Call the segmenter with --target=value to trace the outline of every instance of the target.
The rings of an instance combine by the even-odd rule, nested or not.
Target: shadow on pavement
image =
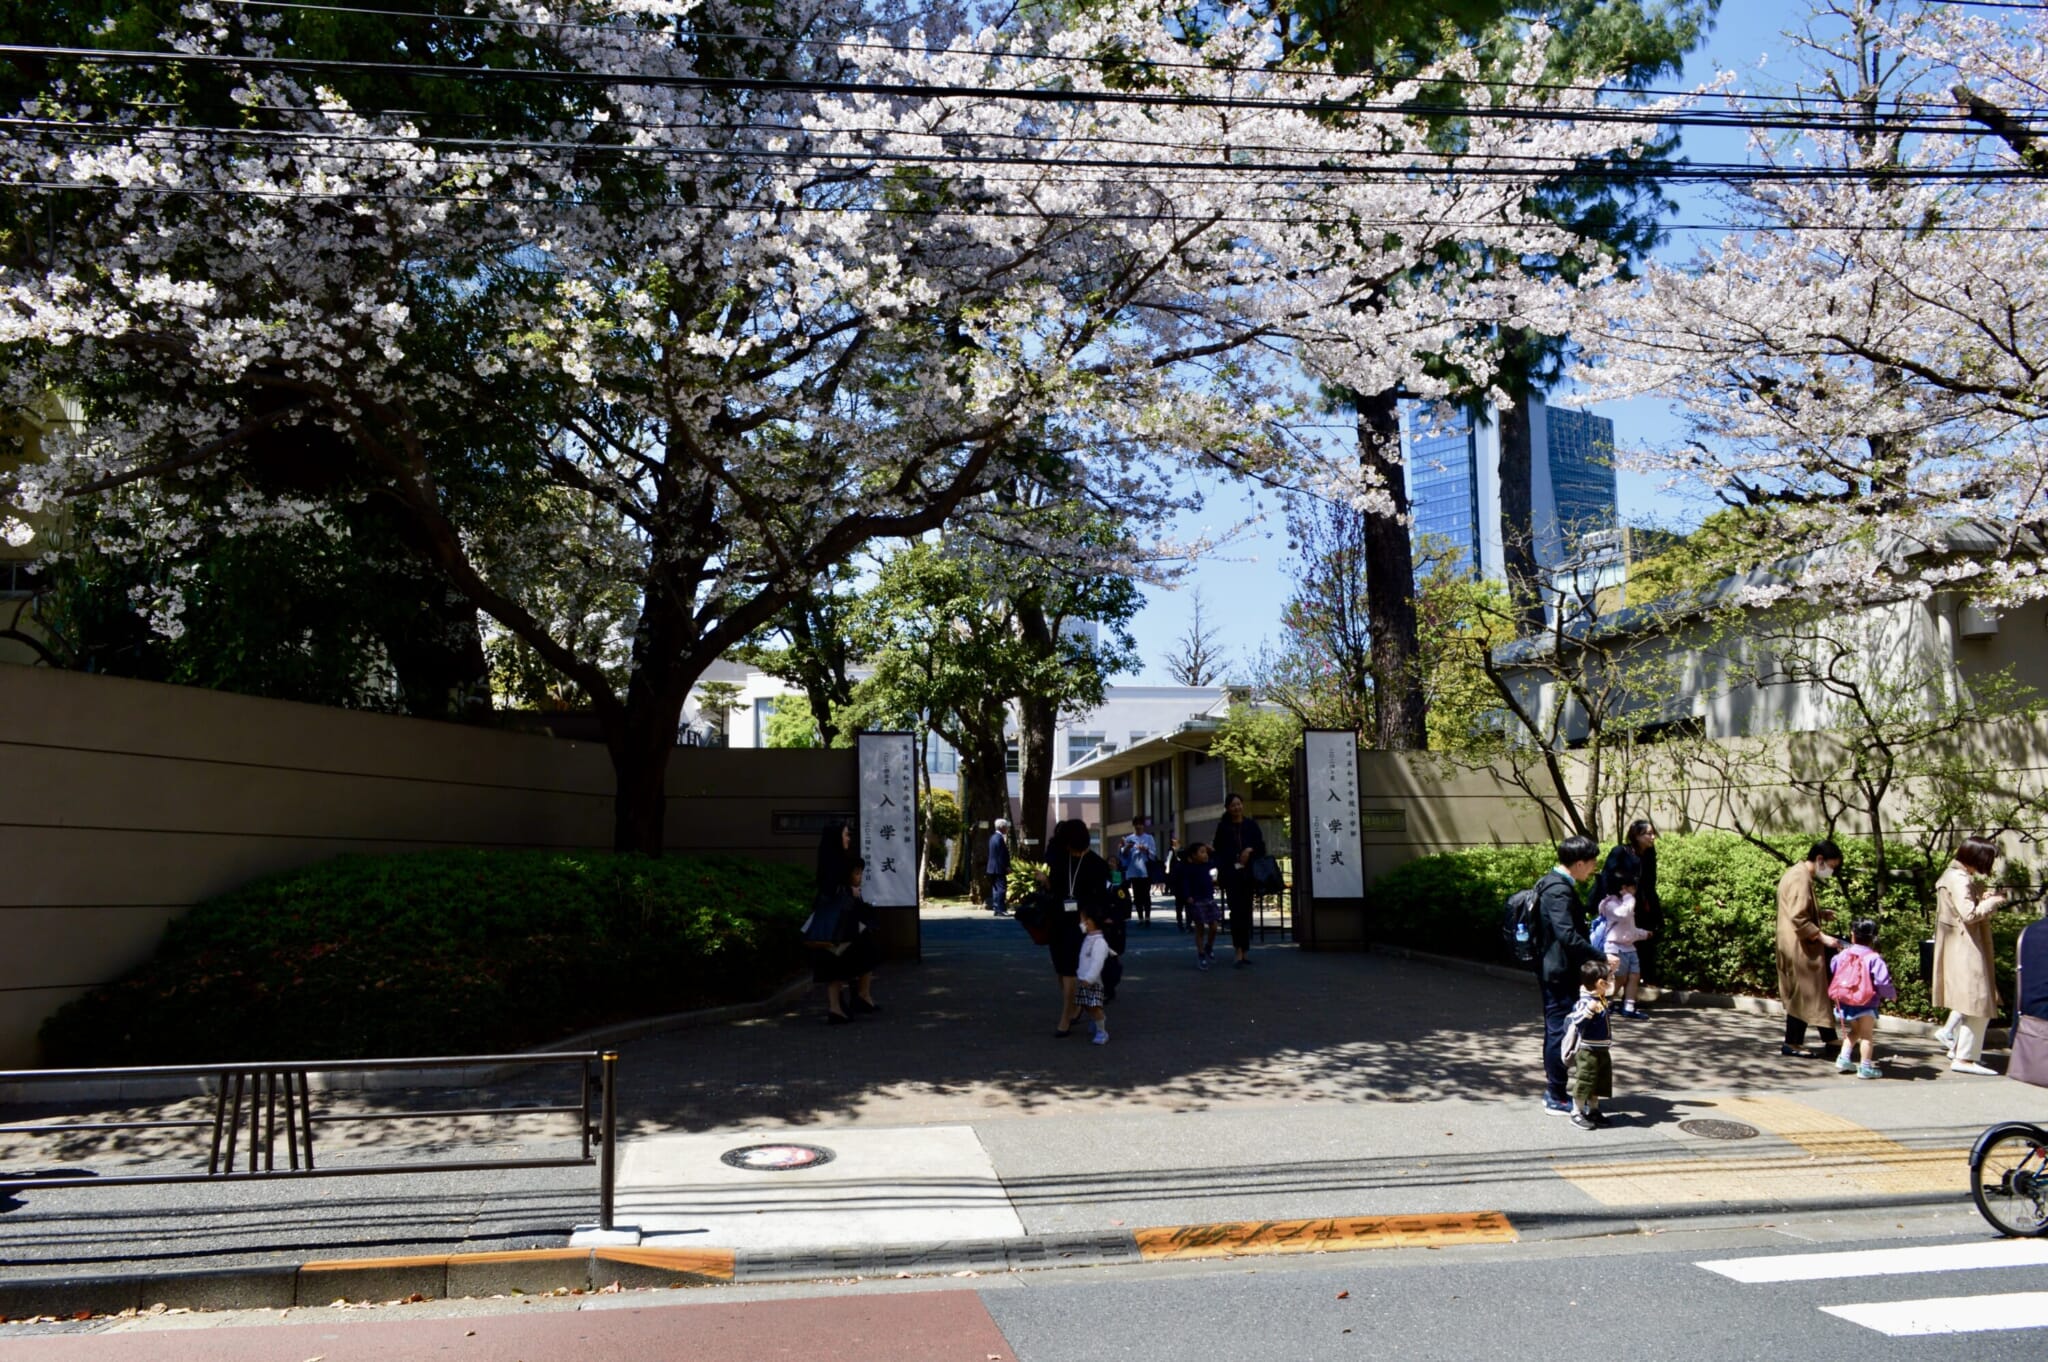
[[[1540,1011],[1533,977],[1527,984],[1371,954],[1309,954],[1287,946],[1254,948],[1254,967],[1235,971],[1224,957],[1208,972],[1196,971],[1190,939],[1167,922],[1131,928],[1124,983],[1109,1016],[1110,1044],[1091,1047],[1081,1027],[1067,1040],[1052,1039],[1058,997],[1047,955],[1008,920],[957,918],[926,922],[922,963],[885,966],[875,988],[884,1011],[850,1026],[826,1027],[817,999],[779,1017],[637,1040],[622,1048],[621,1116],[632,1132],[864,1121],[899,1124],[1078,1107],[1197,1111],[1237,1105],[1367,1101],[1419,1102],[1446,1098],[1532,1100],[1540,1091]],[[1632,1081],[1666,1092],[1765,1090],[1829,1076],[1830,1064],[1781,1058],[1777,1021],[1732,1011],[1665,1009],[1647,1022],[1616,1022],[1617,1105],[1663,1121],[1667,1115],[1627,1092]]]

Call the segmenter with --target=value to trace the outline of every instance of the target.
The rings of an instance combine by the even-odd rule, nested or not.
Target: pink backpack
[[[1871,971],[1870,962],[1874,956],[1867,948],[1852,947],[1837,960],[1827,993],[1830,999],[1847,1007],[1868,1007],[1876,999],[1876,990]]]

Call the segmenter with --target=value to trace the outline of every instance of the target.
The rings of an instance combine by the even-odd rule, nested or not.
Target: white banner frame
[[[1364,889],[1357,732],[1351,731],[1307,730],[1303,735],[1307,802],[1305,811],[1310,854],[1309,899],[1361,900]]]
[[[862,898],[872,908],[916,908],[920,906],[920,851],[916,797],[915,744],[913,735],[906,732],[863,732],[857,735],[858,770],[857,847],[866,864]]]

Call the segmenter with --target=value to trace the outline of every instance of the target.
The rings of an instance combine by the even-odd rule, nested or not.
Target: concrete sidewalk
[[[837,1270],[898,1260],[944,1244],[1039,1246],[1148,1228],[1278,1220],[1502,1211],[1523,1236],[1627,1232],[1693,1218],[1837,1208],[1958,1207],[1967,1196],[1963,1154],[1982,1127],[2007,1116],[2048,1120],[2048,1092],[2001,1080],[1950,1075],[1929,1041],[1882,1037],[1886,1080],[1855,1081],[1822,1062],[1780,1058],[1776,1021],[1727,1010],[1667,1009],[1648,1024],[1617,1023],[1615,1129],[1585,1133],[1541,1110],[1540,1029],[1534,984],[1375,955],[1308,955],[1286,946],[1256,950],[1252,969],[1195,971],[1189,939],[1167,923],[1134,928],[1108,1046],[1051,1037],[1058,996],[1046,957],[1013,923],[952,912],[926,921],[924,963],[885,971],[876,989],[884,1010],[851,1026],[825,1027],[820,1006],[629,1042],[621,1048],[621,1222],[641,1219],[649,1247],[731,1250],[770,1270],[780,1255]],[[563,1247],[570,1226],[595,1218],[595,1174],[588,1169],[291,1183],[31,1191],[0,1211],[0,1281],[209,1270],[267,1271],[328,1258],[397,1257]],[[822,1145],[834,1159],[808,1171],[753,1172],[725,1166],[718,1155],[743,1145],[784,1142]],[[461,1157],[465,1148],[380,1126],[375,1148]],[[492,1152],[535,1154],[553,1138],[513,1126]],[[1724,1141],[1681,1128],[1697,1117],[1738,1124],[1754,1134]],[[0,1152],[8,1167],[50,1166],[18,1142]],[[72,1150],[63,1162],[101,1167],[109,1156]]]

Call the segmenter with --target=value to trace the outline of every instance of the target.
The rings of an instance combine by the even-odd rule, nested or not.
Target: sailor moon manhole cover
[[[1680,1122],[1678,1128],[1686,1133],[1705,1138],[1721,1140],[1740,1140],[1756,1137],[1759,1133],[1757,1128],[1741,1122],[1711,1119],[1694,1119]]]
[[[819,1167],[834,1160],[834,1152],[826,1148],[803,1144],[778,1143],[746,1146],[727,1151],[721,1155],[721,1161],[728,1166],[749,1171],[796,1171]]]

